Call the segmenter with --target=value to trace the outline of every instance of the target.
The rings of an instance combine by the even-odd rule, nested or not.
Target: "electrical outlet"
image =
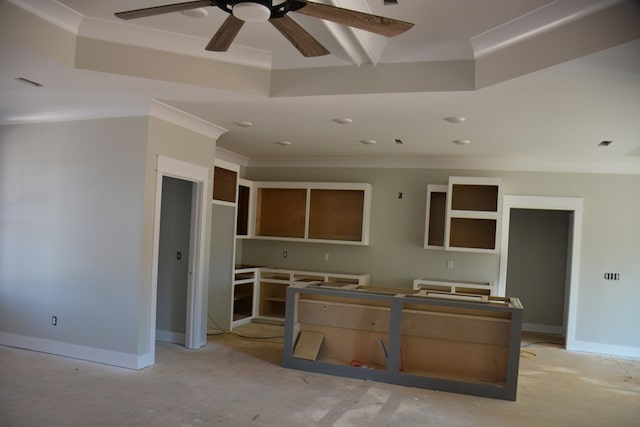
[[[51,321],[52,326],[57,326],[58,318],[57,316],[52,316]]]
[[[325,261],[329,261],[329,254],[330,253],[326,252],[323,255],[323,260]]]
[[[447,268],[449,269],[453,269],[453,260],[448,260],[447,263]]]
[[[285,250],[284,249],[282,256],[284,257],[282,258],[287,258],[288,254],[289,253]]]

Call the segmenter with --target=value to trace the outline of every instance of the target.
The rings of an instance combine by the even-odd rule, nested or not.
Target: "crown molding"
[[[237,154],[225,149],[216,146],[215,158],[218,159],[245,167],[248,167],[250,159],[248,157]]]
[[[253,158],[248,160],[247,167],[290,167],[347,168],[384,168],[439,169],[482,170],[501,171],[530,172],[590,173],[604,174],[640,175],[640,162],[612,163],[586,162],[572,161],[545,161],[489,158],[435,158],[421,157],[419,158]]]
[[[150,106],[149,115],[190,130],[212,138],[216,140],[224,133],[228,130],[205,120],[154,99],[153,99]]]

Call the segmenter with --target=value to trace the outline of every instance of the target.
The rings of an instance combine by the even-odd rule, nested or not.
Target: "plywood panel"
[[[256,213],[256,235],[261,236],[281,237],[304,238],[305,233],[306,198],[307,189],[259,188],[258,195]]]
[[[472,185],[454,184],[452,187],[452,204],[451,208],[455,210],[480,211],[497,212],[498,208],[498,199],[499,187],[496,185]]]
[[[490,219],[451,218],[449,246],[454,247],[458,247],[482,249],[495,249],[496,231],[496,220]]]
[[[364,199],[364,190],[342,190],[312,189],[310,203],[309,238],[316,239],[358,241],[362,240],[363,213]]]
[[[213,199],[235,203],[236,199],[237,172],[216,166],[214,169]]]
[[[430,197],[429,221],[428,228],[428,245],[435,246],[444,246],[445,223],[446,203],[446,193],[440,192],[431,192]]]
[[[388,335],[385,333],[327,326],[305,324],[301,323],[301,331],[311,331],[319,333],[324,336],[324,340],[318,355],[317,360],[339,364],[350,365],[353,360],[357,360],[372,368],[386,369],[386,357],[380,341],[383,340],[388,344]]]
[[[406,335],[454,341],[463,341],[467,342],[508,346],[511,320],[490,317],[445,313],[404,310],[402,320],[402,333]]]
[[[401,344],[403,359],[403,366],[405,372],[444,378],[459,378],[465,381],[471,381],[495,383],[506,383],[508,352],[508,347],[457,341],[451,341],[403,335]]]
[[[298,318],[301,323],[305,323],[317,325],[323,325],[387,333],[389,329],[389,321],[390,309],[385,307],[366,306],[354,304],[347,304],[336,302],[309,300],[299,300],[298,309]]]

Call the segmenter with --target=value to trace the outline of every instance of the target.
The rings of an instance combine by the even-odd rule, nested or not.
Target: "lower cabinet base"
[[[318,286],[288,287],[287,294],[283,366],[288,368],[410,386],[510,400],[516,399],[522,313],[520,302],[515,298],[490,297],[483,302],[425,297],[385,289],[378,292],[374,289],[342,289],[335,284]],[[308,340],[298,338],[306,332],[322,338],[314,340],[318,347],[312,351],[297,349],[299,341],[308,345]]]

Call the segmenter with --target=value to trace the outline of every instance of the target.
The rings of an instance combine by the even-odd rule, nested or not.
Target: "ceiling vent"
[[[22,83],[35,87],[42,87],[43,85],[37,82],[21,77],[16,77],[15,80]]]

